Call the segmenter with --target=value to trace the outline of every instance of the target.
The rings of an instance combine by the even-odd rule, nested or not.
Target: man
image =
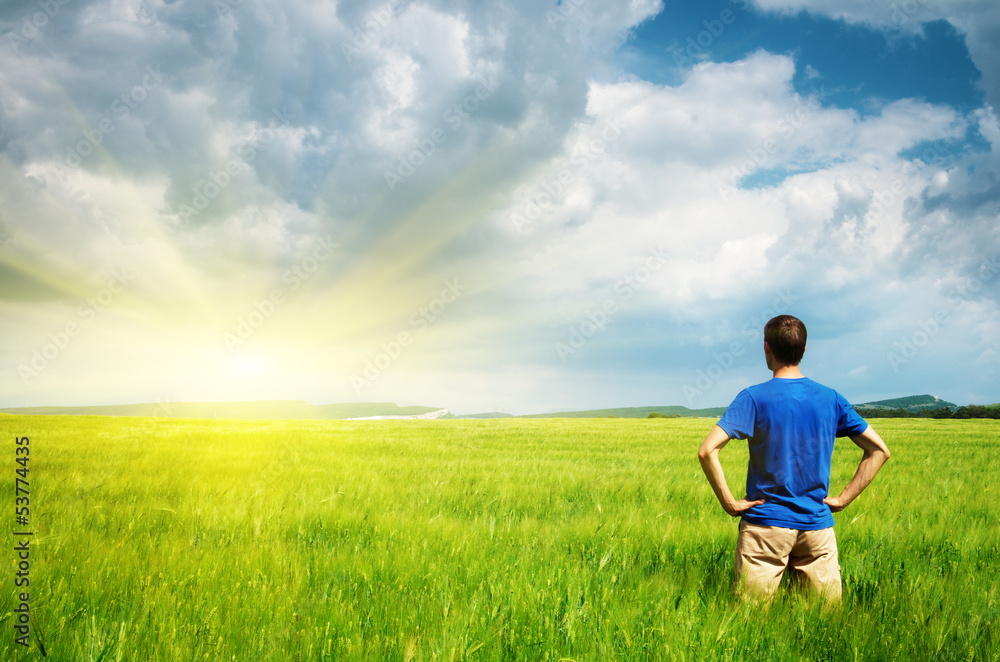
[[[738,588],[768,598],[772,597],[787,566],[829,600],[836,601],[842,595],[833,514],[846,508],[869,484],[891,454],[881,438],[839,393],[803,376],[798,367],[806,346],[806,328],[800,320],[786,314],[771,319],[764,328],[764,351],[767,367],[774,373],[771,380],[742,390],[704,440],[698,452],[700,463],[723,509],[732,517],[741,516],[736,552],[735,573]],[[864,452],[855,476],[837,497],[828,496],[834,439],[839,436],[849,436]],[[748,439],[750,454],[745,498],[736,500],[730,491],[717,455],[730,439]]]

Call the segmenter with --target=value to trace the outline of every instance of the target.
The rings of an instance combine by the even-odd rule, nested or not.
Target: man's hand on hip
[[[890,456],[890,452],[881,437],[869,426],[861,435],[851,437],[851,440],[863,450],[863,456],[855,475],[841,493],[835,497],[827,497],[823,500],[830,508],[832,512],[840,512],[850,504],[870,483],[885,462]]]
[[[829,496],[824,499],[824,503],[828,505],[832,513],[841,512],[848,504],[844,502],[838,497],[829,497]]]
[[[741,515],[746,511],[765,502],[763,499],[751,501],[745,497],[737,501],[724,505],[723,507],[730,516],[737,517]]]

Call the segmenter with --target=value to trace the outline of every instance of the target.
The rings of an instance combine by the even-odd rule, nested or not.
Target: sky
[[[992,0],[706,0],[504,0],[486,3],[458,0],[35,0],[0,4],[0,407],[299,398],[313,403],[382,402],[521,414],[574,409],[645,405],[724,406],[744,387],[769,379],[762,352],[762,324],[778,313],[801,317],[810,333],[802,371],[858,403],[927,392],[959,404],[1000,402],[1000,180],[1000,5]]]

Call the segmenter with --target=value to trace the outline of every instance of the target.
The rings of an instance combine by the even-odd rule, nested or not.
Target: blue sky
[[[828,95],[824,103],[876,113],[878,101],[915,97],[931,103],[943,103],[970,113],[985,102],[978,69],[970,58],[961,32],[942,18],[923,25],[921,34],[893,33],[823,15],[802,12],[790,15],[763,13],[744,3],[725,0],[700,3],[666,2],[663,12],[639,25],[618,54],[621,67],[650,82],[673,85],[681,82],[689,67],[682,66],[689,60],[707,59],[716,62],[735,62],[759,50],[792,55],[797,66],[792,85],[803,95],[822,85]]]
[[[795,313],[810,329],[803,371],[858,402],[928,392],[961,404],[1000,401],[1000,312],[997,307],[1000,192],[1000,6],[978,0],[914,0],[875,4],[858,0],[472,2],[468,1],[85,0],[69,3],[10,2],[0,7],[0,402],[5,406],[299,398],[313,403],[379,401],[514,413],[651,404],[725,406],[742,387],[766,379],[759,329],[772,314]]]

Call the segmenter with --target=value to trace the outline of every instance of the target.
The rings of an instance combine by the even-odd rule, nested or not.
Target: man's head
[[[780,315],[769,320],[764,327],[764,339],[770,350],[771,355],[779,362],[786,365],[798,365],[805,351],[807,335],[805,326],[799,319],[789,315]]]

